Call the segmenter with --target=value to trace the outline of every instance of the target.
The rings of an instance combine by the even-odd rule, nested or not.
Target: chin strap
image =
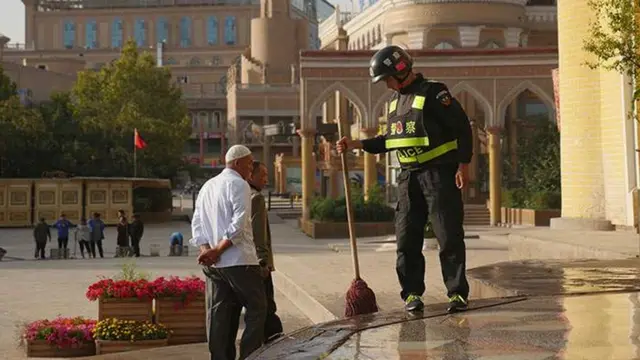
[[[412,71],[407,71],[404,75],[403,77],[399,77],[395,75],[391,76],[399,82],[399,88],[403,88],[404,86],[402,85],[404,81],[408,78],[411,72]]]

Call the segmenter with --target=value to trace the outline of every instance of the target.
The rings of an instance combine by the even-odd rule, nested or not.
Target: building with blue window
[[[237,45],[237,33],[236,16],[228,16],[225,18],[224,33],[224,39],[226,45]]]
[[[192,21],[191,17],[185,16],[180,19],[180,47],[185,48],[192,46]]]
[[[71,49],[75,47],[76,41],[76,23],[72,20],[68,19],[64,21],[63,38],[63,44],[65,49]]]
[[[146,27],[145,20],[143,19],[137,19],[135,20],[134,31],[134,38],[136,43],[138,47],[143,47],[147,45],[146,36]]]
[[[95,20],[88,20],[86,24],[85,35],[85,48],[90,49],[94,49],[98,48],[97,28],[97,24]]]
[[[115,49],[122,48],[124,39],[123,36],[123,21],[119,18],[115,18],[111,23],[111,47]]]
[[[208,16],[207,21],[206,30],[207,44],[212,46],[217,45],[218,45],[218,33],[219,31],[218,20],[216,16]]]

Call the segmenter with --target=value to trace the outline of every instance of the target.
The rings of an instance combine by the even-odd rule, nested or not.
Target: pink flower
[[[86,319],[81,317],[71,318],[66,318],[60,317],[53,320],[41,320],[35,321],[26,325],[23,332],[23,338],[28,341],[42,340],[46,340],[48,344],[56,346],[59,348],[67,348],[81,345],[83,343],[94,341],[92,333],[96,324],[96,320]]]

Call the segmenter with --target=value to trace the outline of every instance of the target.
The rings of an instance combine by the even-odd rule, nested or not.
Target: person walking
[[[129,232],[131,240],[131,244],[135,257],[140,257],[140,242],[143,236],[144,232],[144,224],[141,220],[139,214],[133,214],[133,221],[130,225]]]
[[[45,259],[45,251],[47,240],[51,243],[51,235],[50,226],[46,223],[45,218],[40,218],[39,223],[35,226],[33,234],[36,245],[35,254],[35,259]]]
[[[398,177],[398,200],[395,219],[397,251],[396,271],[402,289],[400,294],[408,311],[418,311],[423,309],[422,295],[425,291],[425,259],[422,252],[425,226],[429,218],[439,243],[441,269],[449,300],[448,312],[465,311],[468,306],[469,286],[465,275],[466,257],[463,224],[464,213],[461,190],[467,184],[468,166],[472,157],[472,134],[469,120],[461,105],[452,95],[443,83],[428,80],[412,70],[413,61],[410,55],[398,46],[388,46],[375,53],[370,62],[370,73],[373,83],[384,81],[387,87],[395,92],[389,103],[386,134],[360,141],[344,137],[338,140],[336,148],[340,153],[353,149],[362,149],[369,153],[378,154],[395,150],[402,170]]]
[[[87,223],[90,229],[90,244],[91,256],[96,259],[96,247],[97,247],[100,257],[104,259],[103,245],[105,224],[101,219],[101,215],[97,212],[93,214],[93,218]]]
[[[241,337],[239,359],[244,360],[264,343],[264,330],[267,306],[262,273],[253,240],[251,221],[251,192],[247,180],[252,173],[253,158],[250,150],[241,144],[230,147],[225,156],[226,167],[220,174],[204,183],[198,195],[192,220],[192,245],[200,248],[198,263],[203,265],[203,271],[207,279],[208,344],[212,360],[236,360],[236,339],[242,307],[246,308],[245,317],[245,329]]]
[[[261,267],[264,279],[265,293],[267,301],[267,315],[265,323],[265,343],[269,343],[283,335],[283,326],[281,320],[277,314],[277,306],[275,300],[275,294],[273,280],[271,274],[274,270],[274,262],[270,229],[266,204],[264,196],[261,192],[268,182],[268,169],[264,164],[258,161],[254,161],[253,168],[249,182],[251,189],[251,215],[253,234],[253,240],[255,244],[260,267]]]
[[[121,216],[119,213],[119,221],[117,225],[117,245],[115,257],[125,257],[129,256],[130,252],[129,241],[130,234],[129,233],[129,224],[127,219],[123,212]]]
[[[52,225],[57,229],[58,241],[58,245],[59,253],[62,258],[67,258],[67,251],[69,236],[69,228],[76,226],[66,219],[66,214],[62,213],[58,221],[57,221]]]

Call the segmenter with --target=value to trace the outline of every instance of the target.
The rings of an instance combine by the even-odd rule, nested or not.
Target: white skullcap
[[[226,153],[225,158],[225,163],[229,163],[234,161],[245,157],[251,155],[251,150],[245,146],[243,145],[232,145],[234,146],[230,147]]]

